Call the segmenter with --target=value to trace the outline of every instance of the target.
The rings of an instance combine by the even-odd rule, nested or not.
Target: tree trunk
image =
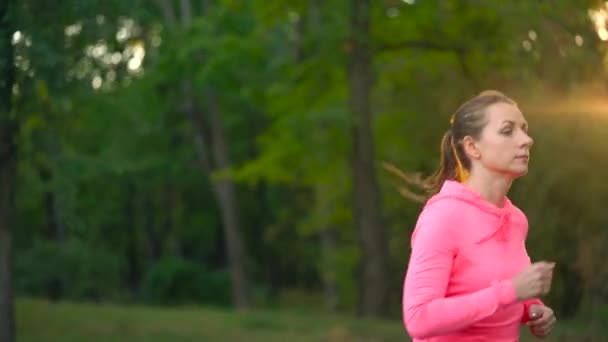
[[[146,238],[146,243],[149,265],[154,265],[161,257],[163,253],[163,247],[162,225],[158,224],[159,228],[155,223],[157,218],[155,214],[156,210],[154,202],[150,196],[144,196],[142,205],[143,215],[143,226]]]
[[[3,155],[0,165],[0,187],[2,190],[0,194],[0,342],[11,342],[15,340],[14,331],[14,308],[12,288],[12,239],[11,228],[14,204],[13,198],[15,177],[15,157],[14,152],[9,152],[12,156]],[[1,150],[5,150],[5,138],[8,130],[3,127],[0,129],[3,136]]]
[[[222,214],[222,219],[231,275],[234,305],[238,308],[243,309],[250,306],[248,291],[248,282],[245,270],[245,255],[243,243],[238,204],[236,196],[236,188],[234,182],[230,179],[220,179],[213,182],[214,191],[218,199]],[[231,166],[227,141],[224,128],[220,119],[215,95],[213,91],[208,91],[206,98],[213,154],[215,165],[215,170],[224,170]]]
[[[0,190],[0,318],[0,342],[11,342],[15,341],[14,305],[12,287],[12,220],[14,212],[14,197],[17,148],[15,139],[18,131],[17,119],[12,115],[12,91],[15,78],[14,59],[12,41],[13,30],[9,8],[14,3],[8,0],[0,2]]]
[[[60,242],[65,241],[67,229],[64,221],[62,218],[58,199],[53,189],[49,189],[44,192],[44,201],[47,217],[47,235],[49,239]],[[41,181],[45,184],[50,184],[53,179],[53,173],[50,168],[40,165],[38,171]]]
[[[333,214],[336,210],[334,199],[328,196],[329,191],[334,184],[319,181],[315,185],[315,203],[316,207],[312,215],[316,216],[320,223],[320,229],[319,233],[321,260],[320,272],[323,285],[323,290],[325,309],[330,312],[336,312],[339,302],[339,294],[337,280],[338,266],[336,263],[336,241],[337,231],[332,225],[332,220]]]
[[[183,257],[183,254],[180,241],[177,233],[175,230],[175,213],[177,205],[177,196],[175,188],[172,183],[166,183],[163,187],[162,191],[164,194],[162,198],[162,230],[164,238],[167,242],[168,248],[171,254],[177,257]]]
[[[205,121],[201,110],[194,99],[194,92],[192,82],[185,79],[183,83],[184,106],[183,110],[189,117],[193,126],[194,143],[198,157],[204,172],[210,177],[215,170],[222,170],[230,167],[229,149],[224,128],[222,124],[218,104],[213,90],[209,89],[202,100],[206,104],[204,111],[208,119]],[[222,215],[222,222],[232,283],[232,296],[235,307],[239,309],[244,309],[250,307],[248,280],[244,264],[246,259],[239,216],[239,211],[234,181],[228,179],[211,181],[214,192],[218,200]],[[193,7],[190,0],[180,0],[180,25],[187,26],[192,23]],[[175,12],[170,0],[157,0],[167,23],[174,27],[177,23]],[[205,15],[208,5],[206,1],[200,1],[201,15]]]
[[[127,193],[125,212],[125,216],[127,219],[126,233],[127,237],[126,256],[127,264],[127,274],[126,276],[129,290],[134,299],[137,294],[140,283],[142,273],[140,263],[140,250],[137,235],[136,204],[137,194],[134,182],[128,181],[125,186]]]
[[[335,229],[328,227],[321,230],[320,234],[322,258],[324,266],[322,272],[324,299],[325,307],[327,311],[334,312],[337,310],[339,297],[336,279],[336,266],[334,261],[336,249],[335,233]]]
[[[219,204],[222,215],[222,224],[227,253],[227,257],[231,275],[233,304],[236,308],[243,309],[250,307],[250,303],[248,291],[248,281],[244,263],[246,254],[243,242],[241,226],[239,219],[239,211],[234,182],[228,179],[216,180],[211,180],[212,187]],[[184,109],[190,118],[194,129],[194,143],[201,166],[204,172],[209,176],[215,171],[230,167],[229,151],[224,129],[219,116],[219,111],[213,91],[208,91],[205,98],[208,122],[205,122],[193,96],[191,84],[184,84],[185,107]]]
[[[351,41],[352,47],[349,71],[350,105],[353,117],[352,123],[353,153],[352,165],[354,177],[354,212],[362,250],[360,270],[360,294],[359,313],[364,316],[379,316],[387,314],[388,284],[388,259],[386,235],[381,216],[379,200],[380,196],[376,179],[374,144],[371,123],[370,92],[372,79],[371,74],[370,25],[370,15],[371,11],[370,0],[352,0],[351,29]]]
[[[53,175],[51,169],[42,165],[38,165],[38,172],[42,182],[47,185],[48,189],[44,192],[43,197],[45,207],[47,216],[47,239],[59,243],[65,241],[65,227],[59,211],[58,199],[53,190],[49,185],[52,181]],[[62,298],[64,289],[63,290],[62,282],[57,278],[53,278],[46,286],[46,297],[52,301],[58,301]]]

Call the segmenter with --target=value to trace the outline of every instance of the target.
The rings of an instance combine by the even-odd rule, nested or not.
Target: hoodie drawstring
[[[499,220],[498,227],[497,231],[499,232],[499,240],[505,242],[508,240],[508,232],[510,224],[510,212],[506,211],[503,211],[500,215]]]

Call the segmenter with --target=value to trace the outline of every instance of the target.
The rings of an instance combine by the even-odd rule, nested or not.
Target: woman
[[[520,323],[528,324],[533,335],[542,338],[549,334],[555,323],[554,312],[537,298],[549,293],[554,264],[549,262],[531,263],[525,245],[528,228],[526,216],[506,196],[513,181],[527,173],[531,147],[533,142],[527,131],[527,122],[515,102],[498,91],[485,91],[463,104],[452,117],[450,129],[443,136],[441,164],[432,182],[434,194],[427,202],[419,218],[411,239],[412,250],[403,290],[403,314],[405,327],[415,341],[481,341],[510,342],[519,340]]]

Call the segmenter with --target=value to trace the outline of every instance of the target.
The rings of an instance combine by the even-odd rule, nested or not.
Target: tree
[[[15,139],[18,131],[18,123],[12,109],[13,87],[15,78],[14,55],[12,41],[14,29],[12,22],[13,1],[3,1],[0,5],[0,189],[2,189],[0,193],[0,342],[11,342],[15,340],[14,307],[12,285],[12,220],[14,213],[14,200],[17,148]]]
[[[238,308],[246,308],[250,306],[249,291],[249,283],[245,265],[246,255],[235,182],[229,178],[213,179],[213,173],[224,171],[230,168],[232,163],[230,158],[229,141],[222,118],[224,106],[221,101],[220,90],[208,79],[204,79],[197,84],[188,76],[184,75],[184,79],[180,80],[181,96],[183,103],[180,110],[190,120],[192,127],[193,145],[196,149],[199,161],[203,172],[211,181],[212,188],[217,199],[222,215],[222,225],[232,283],[234,305]],[[205,16],[209,16],[208,12],[216,6],[211,6],[204,0],[200,6],[194,6],[190,0],[182,0],[180,4],[179,19],[176,15],[171,2],[167,0],[160,0],[158,4],[165,20],[165,24],[181,37],[186,37],[193,28],[193,21],[197,20],[199,24]],[[195,48],[185,53],[191,58],[207,63],[211,60],[218,61],[221,57],[214,59],[213,52]],[[202,31],[203,36],[211,32]]]
[[[351,46],[349,72],[350,108],[352,112],[352,169],[354,176],[354,209],[361,248],[360,310],[363,315],[378,315],[387,313],[388,285],[388,254],[385,228],[382,221],[379,191],[376,178],[375,151],[371,122],[370,91],[372,86],[370,30],[371,10],[371,0],[352,0],[351,26]]]

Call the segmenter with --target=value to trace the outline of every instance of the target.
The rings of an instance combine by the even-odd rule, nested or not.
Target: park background
[[[555,309],[559,322],[550,341],[604,341],[608,309],[608,183],[605,176],[608,169],[608,5],[602,1],[372,0],[172,0],[1,0],[0,15],[0,341],[409,341],[401,321],[401,288],[410,252],[409,239],[424,199],[418,179],[431,174],[438,164],[440,140],[457,105],[485,89],[497,89],[516,99],[528,120],[534,141],[529,175],[516,182],[509,196],[528,215],[530,227],[527,245],[531,259],[557,261],[552,293],[542,300]],[[532,339],[523,327],[524,342]]]

